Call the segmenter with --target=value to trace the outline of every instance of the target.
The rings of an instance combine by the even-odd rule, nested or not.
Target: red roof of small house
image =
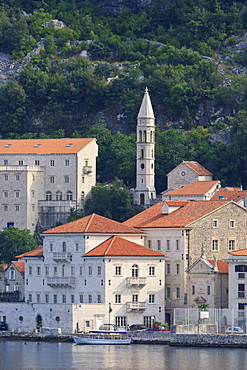
[[[223,260],[218,260],[217,258],[216,262],[218,270],[221,273],[228,273],[228,263],[226,262],[221,261]],[[213,267],[214,265],[214,260],[210,260],[212,259],[208,260],[207,260]]]
[[[0,154],[56,154],[60,153],[69,154],[77,153],[91,142],[95,140],[94,138],[77,138],[69,139],[71,138],[51,139],[40,139],[22,139],[18,140],[8,139],[0,140]]]
[[[162,205],[166,202],[169,206],[173,207],[175,203],[172,201],[159,202],[153,206],[128,220],[123,223],[132,227],[149,228],[170,228],[183,227],[187,226],[191,223],[229,203],[228,201],[223,202],[213,201],[209,201],[187,201],[181,202],[182,206],[178,209],[174,211],[169,214],[162,214]]]
[[[196,181],[194,182],[189,184],[184,186],[185,187],[178,188],[175,190],[171,190],[170,192],[166,192],[165,195],[172,195],[170,196],[177,195],[203,195],[207,193],[208,192],[220,182],[218,181]]]
[[[242,249],[240,250],[239,250],[228,252],[230,254],[234,256],[247,256],[247,249]]]
[[[141,256],[160,257],[164,257],[164,254],[140,245],[136,243],[130,241],[117,236],[113,236],[108,239],[97,246],[87,253],[85,255],[86,257],[101,256]]]
[[[244,198],[246,195],[247,197],[247,190],[233,190],[219,189],[221,190],[217,191],[211,199],[211,200],[215,200],[220,201],[225,200],[238,202]]]
[[[43,247],[38,247],[40,248],[37,248],[28,252],[15,256],[15,258],[30,257],[38,257],[43,256]]]
[[[56,227],[48,230],[44,232],[44,234],[63,233],[88,233],[109,234],[139,234],[143,232],[118,222],[96,214],[92,214],[82,218]]]
[[[184,163],[191,169],[200,176],[212,176],[213,174],[205,168],[202,165],[195,161],[183,161],[183,163]]]
[[[23,276],[24,276],[25,268],[25,262],[23,261],[11,261],[11,262],[21,274]]]

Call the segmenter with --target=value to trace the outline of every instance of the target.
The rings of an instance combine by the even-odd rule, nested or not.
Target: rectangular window
[[[40,162],[39,160],[35,160],[35,165],[39,166]]]
[[[53,296],[53,303],[56,304],[57,304],[57,295],[55,293]]]
[[[176,274],[180,274],[180,264],[176,264]]]
[[[11,280],[15,280],[15,270],[10,270],[9,273],[9,279]]]
[[[92,295],[90,293],[88,296],[88,303],[92,303]]]
[[[7,198],[8,198],[8,191],[4,191],[4,197]]]
[[[83,266],[80,266],[79,271],[80,276],[84,275],[83,274]]]
[[[71,266],[71,275],[75,275],[75,267],[73,266]]]
[[[50,183],[54,183],[54,176],[51,176],[50,179]]]
[[[210,286],[207,286],[207,294],[210,295],[211,291]]]
[[[228,250],[230,251],[234,251],[235,249],[235,240],[229,240],[228,243]]]
[[[66,295],[64,293],[62,296],[62,303],[66,303]]]
[[[245,304],[243,303],[239,303],[238,306],[238,310],[245,310]]]
[[[4,205],[4,211],[8,211],[8,205]]]
[[[89,266],[88,269],[88,275],[90,275],[91,277],[92,273],[92,266]]]
[[[195,287],[196,286],[192,285],[192,295],[195,295]]]
[[[37,294],[37,303],[40,303],[40,294]]]
[[[49,274],[49,266],[45,266],[45,275],[48,276]]]
[[[21,160],[18,162],[21,167],[24,163],[23,160]]]
[[[66,159],[65,162],[65,166],[69,166],[69,159]]]
[[[28,297],[29,302],[32,302],[32,294],[29,294]]]
[[[218,240],[214,240],[216,239],[212,240],[212,251],[218,251],[219,247],[219,245]]]
[[[115,269],[115,275],[120,276],[121,276],[121,266],[116,266]]]
[[[57,266],[54,266],[54,276],[58,275],[57,274]]]
[[[45,294],[45,303],[49,303],[49,295],[47,294]]]
[[[157,250],[160,251],[161,249],[161,240],[157,240]]]
[[[150,250],[152,246],[151,241],[152,240],[148,240],[148,247]]]
[[[245,273],[238,273],[238,279],[245,279]]]
[[[32,268],[33,267],[29,266],[29,275],[32,275]]]
[[[180,291],[180,287],[176,287],[176,298],[179,299],[181,294]]]
[[[149,276],[154,276],[155,274],[155,267],[153,266],[149,266]]]
[[[50,160],[50,166],[52,166],[52,168],[55,164],[54,160]]]
[[[170,240],[168,240],[170,239],[166,240],[166,250],[169,251],[170,251]]]
[[[76,250],[77,253],[79,250],[79,243],[77,243],[75,244]]]
[[[245,298],[245,284],[238,284],[238,297],[241,298]]]
[[[176,240],[175,244],[176,242],[176,250],[179,251],[180,249],[180,240]]]
[[[213,228],[218,228],[218,221],[217,220],[213,220]]]
[[[7,181],[8,181],[9,178],[8,175],[4,175],[4,180]]]
[[[166,287],[166,298],[171,298],[171,288],[170,287]]]
[[[19,205],[15,205],[15,211],[18,212],[20,211],[20,206]]]
[[[71,302],[72,304],[75,303],[75,299],[74,295],[71,295]]]
[[[18,173],[16,176],[16,181],[20,181],[20,175]]]
[[[166,274],[170,275],[169,274],[171,273],[170,264],[171,263],[167,263],[166,266]]]
[[[4,165],[7,166],[8,164],[8,160],[4,160]]]
[[[54,244],[50,243],[50,252],[54,251],[53,250],[53,245]]]
[[[115,294],[115,303],[119,304],[120,302],[121,304],[121,295],[119,294]]]
[[[235,226],[235,221],[234,220],[230,220],[229,225],[230,228],[234,228]]]
[[[97,303],[101,303],[101,295],[97,295]]]
[[[37,266],[37,275],[40,276],[41,274],[41,270],[40,266]]]
[[[15,192],[15,197],[18,198],[20,197],[20,192],[18,191]]]
[[[101,275],[101,266],[99,266],[97,267],[98,273],[98,275]]]
[[[149,303],[155,303],[155,295],[153,294],[149,294],[149,298],[147,299],[149,299]]]
[[[79,298],[80,303],[83,303],[83,294],[81,294],[80,293]]]
[[[70,181],[70,180],[69,176],[64,176],[64,181],[65,183],[69,183]]]
[[[116,326],[119,327],[126,327],[127,323],[126,317],[124,316],[116,316],[115,321]]]
[[[132,302],[138,302],[138,294],[132,294]]]

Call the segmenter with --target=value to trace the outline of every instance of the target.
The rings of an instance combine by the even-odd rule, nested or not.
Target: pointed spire
[[[155,118],[154,115],[152,105],[148,91],[147,87],[146,86],[145,92],[140,109],[137,118],[150,118],[154,119]]]

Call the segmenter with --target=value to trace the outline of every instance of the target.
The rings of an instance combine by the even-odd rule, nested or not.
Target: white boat
[[[90,344],[105,345],[109,344],[114,345],[126,345],[131,344],[131,338],[127,338],[124,336],[115,332],[109,334],[101,333],[78,336],[73,337],[74,342],[78,345],[88,345]]]

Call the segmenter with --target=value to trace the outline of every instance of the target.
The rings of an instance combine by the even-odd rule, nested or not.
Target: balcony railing
[[[26,171],[44,172],[45,171],[45,167],[43,166],[25,165],[21,165],[17,166],[13,165],[8,165],[6,166],[0,166],[0,171],[6,172],[13,171],[15,172]]]
[[[47,280],[47,284],[54,287],[62,287],[67,286],[67,287],[71,286],[71,287],[75,285],[75,277],[59,277],[53,276],[55,277],[48,277]]]
[[[133,286],[145,286],[146,284],[146,278],[144,277],[127,277],[126,280],[126,285],[130,287]]]
[[[145,310],[146,308],[146,302],[128,302],[126,303],[127,311],[138,311]]]
[[[70,261],[72,260],[72,256],[71,253],[63,252],[54,252],[53,255],[53,260],[58,261]]]
[[[90,174],[92,171],[92,166],[83,166],[83,174]]]

